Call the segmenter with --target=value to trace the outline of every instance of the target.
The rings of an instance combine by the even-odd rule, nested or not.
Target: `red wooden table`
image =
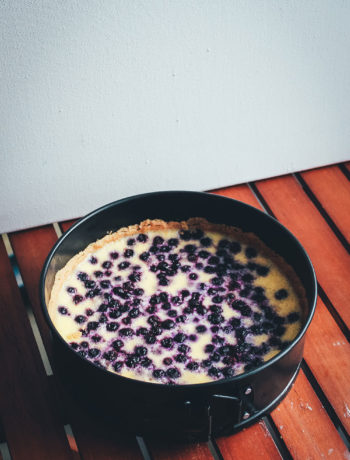
[[[302,368],[292,389],[282,403],[263,421],[235,435],[197,444],[162,443],[140,438],[121,436],[81,412],[65,393],[51,368],[52,352],[50,335],[39,305],[38,292],[39,275],[46,256],[62,231],[68,229],[72,222],[49,225],[5,235],[0,240],[0,460],[15,459],[157,459],[192,460],[213,459],[269,459],[282,458],[309,459],[329,458],[334,459],[350,459],[350,332],[350,163],[348,163],[222,189],[212,192],[246,202],[271,214],[289,228],[305,247],[314,265],[319,283],[319,297],[315,316],[308,331]]]

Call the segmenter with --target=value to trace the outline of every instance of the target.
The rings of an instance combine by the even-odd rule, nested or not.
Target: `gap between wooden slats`
[[[247,186],[244,185],[236,187],[230,187],[223,189],[214,191],[214,193],[222,194],[229,197],[233,198],[238,199],[256,207],[261,208],[258,201],[250,191]],[[335,325],[335,329],[338,337],[342,338],[344,341],[344,337]],[[340,404],[341,400],[339,399],[338,409],[340,409]],[[333,353],[333,357],[336,358],[335,353]],[[295,385],[299,384],[298,383],[298,378],[297,381]],[[337,376],[335,375],[335,381]],[[282,405],[284,404],[286,403],[282,403]],[[286,397],[289,398],[289,396]]]
[[[79,455],[78,450],[85,458],[97,458],[102,459],[112,457],[116,459],[130,459],[142,458],[135,439],[131,442],[127,436],[118,438],[108,427],[102,430],[100,425],[93,417],[89,418],[87,414],[83,416],[75,405],[74,401],[68,401],[58,380],[54,378],[57,394],[63,403],[66,420],[70,420],[72,425],[66,424],[65,429],[70,446],[75,457]],[[35,313],[36,318],[50,356],[52,355],[50,334],[45,320],[42,313],[38,297],[38,284],[41,270],[45,259],[49,251],[57,239],[53,225],[15,233],[9,236],[15,252],[14,261],[20,265],[16,270],[24,281],[23,292],[29,299]]]

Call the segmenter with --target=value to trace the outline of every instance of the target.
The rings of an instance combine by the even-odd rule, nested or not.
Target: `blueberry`
[[[191,233],[191,238],[195,240],[198,240],[204,236],[204,232],[200,229],[199,228],[194,230]]]
[[[244,275],[243,274],[242,279],[243,281],[249,283],[253,281],[254,279],[254,277],[250,274],[248,273]]]
[[[159,251],[158,250],[157,246],[154,246],[154,245],[150,247],[149,251],[151,254],[155,254]]]
[[[150,304],[154,305],[160,303],[161,299],[160,301],[160,296],[154,294],[154,295],[151,296],[150,300]]]
[[[94,343],[97,343],[101,341],[101,336],[100,336],[97,334],[96,334],[92,336],[91,339]]]
[[[62,306],[58,307],[58,309],[59,313],[63,315],[67,315],[68,311],[66,307]]]
[[[179,244],[179,240],[176,238],[170,238],[168,242],[169,246],[175,247]]]
[[[144,294],[144,290],[142,288],[138,288],[134,290],[134,295],[137,296],[142,296]]]
[[[96,264],[98,260],[97,259],[96,257],[92,256],[91,257],[89,261],[91,264]]]
[[[138,241],[142,243],[146,242],[148,240],[148,236],[144,234],[140,233],[139,235],[138,233],[137,240]]]
[[[285,333],[286,329],[284,326],[280,325],[278,326],[277,326],[275,330],[274,331],[274,332],[277,336],[281,336]]]
[[[190,253],[194,253],[196,250],[196,246],[192,244],[187,244],[186,246],[185,244],[184,250],[185,252]]]
[[[220,261],[218,257],[216,256],[212,256],[208,259],[208,263],[211,265],[217,265]]]
[[[255,248],[251,247],[247,247],[245,251],[245,254],[247,258],[253,258],[257,256],[257,252]]]
[[[143,335],[143,336],[147,334],[148,331],[147,330],[145,327],[141,327],[136,331],[136,335],[138,336]]]
[[[160,323],[160,319],[155,315],[150,316],[147,320],[148,324],[150,324],[151,326],[158,325]]]
[[[213,362],[219,362],[221,358],[219,354],[220,353],[215,352],[211,355],[210,355],[209,359]]]
[[[196,263],[195,266],[198,270],[201,270],[203,268],[203,264],[201,263]]]
[[[88,275],[86,273],[82,272],[80,272],[79,274],[78,272],[77,278],[82,281],[86,281],[88,279]]]
[[[203,259],[207,259],[210,255],[210,253],[208,251],[202,250],[200,252],[199,250],[198,256]]]
[[[151,334],[147,334],[145,337],[146,341],[147,344],[151,344],[150,345],[155,343],[156,342],[156,338],[155,336]]]
[[[169,317],[174,318],[178,315],[177,314],[176,310],[169,310],[167,314],[168,314]]]
[[[119,324],[115,322],[112,322],[107,324],[106,329],[111,332],[116,331],[118,329],[119,325]]]
[[[123,324],[127,325],[131,324],[131,319],[130,317],[126,317],[122,319]]]
[[[250,328],[250,332],[254,335],[260,335],[264,333],[264,331],[262,327],[263,326],[257,325],[252,325]]]
[[[187,258],[188,261],[191,262],[196,262],[197,258],[198,257],[194,254],[189,254]]]
[[[288,297],[288,291],[285,289],[281,289],[277,291],[276,290],[274,297],[278,300],[282,300]]]
[[[158,379],[162,378],[164,375],[164,371],[160,369],[155,369],[157,370],[154,370],[152,374],[153,376],[154,377]]]
[[[153,240],[153,245],[158,246],[156,245],[161,245],[164,241],[164,239],[160,236],[156,236]]]
[[[139,361],[139,357],[138,360],[135,356],[131,355],[125,360],[125,362],[126,366],[130,368],[134,368],[138,362]]]
[[[200,242],[202,246],[207,247],[211,246],[212,242],[212,241],[209,237],[205,237],[201,239],[200,238]]]
[[[79,347],[79,346],[76,342],[73,342],[69,343],[69,344],[73,350],[77,350]]]
[[[110,270],[106,270],[104,273],[104,274],[106,277],[111,276],[112,272]]]
[[[71,294],[76,292],[76,288],[72,287],[68,287],[67,290],[68,293],[72,293]]]
[[[253,317],[254,321],[259,322],[260,322],[262,318],[262,314],[258,313],[259,312],[254,312]]]
[[[98,308],[98,310],[96,311],[103,313],[107,311],[108,307],[109,306],[105,304],[101,304]]]
[[[110,287],[111,285],[109,280],[103,280],[100,282],[100,286],[102,289],[106,289]]]
[[[86,317],[82,315],[79,315],[75,317],[75,321],[80,324],[84,323],[86,321]]]
[[[181,230],[179,233],[180,239],[181,239],[185,241],[189,241],[191,238],[191,232],[187,230]]]
[[[89,289],[94,288],[96,285],[95,281],[90,280],[86,280],[84,283],[84,286]]]
[[[142,346],[139,346],[135,347],[135,354],[138,356],[143,357],[141,356],[146,356],[147,354],[147,348]]]
[[[112,263],[110,261],[106,261],[102,263],[102,267],[106,269],[108,269],[112,267]]]
[[[210,274],[211,274],[215,273],[215,269],[214,267],[209,265],[210,266],[206,266],[204,269],[204,272]]]
[[[196,280],[198,277],[198,275],[194,273],[191,273],[189,276],[190,279],[192,280]]]
[[[220,328],[217,326],[214,326],[210,327],[210,329],[213,333],[217,333],[218,332]]]
[[[205,352],[207,353],[211,353],[215,349],[214,345],[210,344],[207,344],[204,349]]]
[[[80,346],[83,348],[88,348],[89,346],[88,342],[84,341],[80,343]]]
[[[82,300],[83,302],[83,297],[80,295],[75,295],[73,298],[74,303],[77,304],[81,302]]]
[[[241,251],[241,247],[240,243],[236,242],[231,242],[229,246],[230,251],[234,254],[236,254],[240,252]]]
[[[128,311],[129,311],[130,308],[129,303],[130,302],[125,302],[124,304],[119,307],[119,311],[122,313],[124,313]]]
[[[81,350],[77,352],[83,357],[86,357],[87,352],[85,350]]]
[[[124,345],[123,341],[118,339],[112,342],[112,346],[116,351],[120,351],[120,350]]]
[[[207,329],[206,326],[202,325],[200,325],[196,327],[196,331],[199,333],[203,333],[206,332]]]
[[[218,378],[219,377],[221,372],[219,371],[220,370],[214,367],[211,367],[208,372],[209,376]]]
[[[91,348],[88,352],[89,357],[92,358],[96,358],[100,353],[100,351],[96,348]]]
[[[181,266],[181,271],[184,273],[186,273],[190,271],[191,267],[188,265],[185,265]]]
[[[224,279],[220,277],[215,277],[211,279],[212,284],[216,286],[220,286],[224,283]]]
[[[122,368],[123,364],[123,362],[119,361],[115,362],[113,365],[113,369],[117,372]]]
[[[128,299],[130,296],[128,292],[120,286],[118,287],[113,288],[113,292],[116,296],[117,295],[123,299]]]
[[[160,326],[155,325],[151,327],[150,332],[151,334],[155,336],[160,335],[162,334],[163,330]]]
[[[181,300],[179,296],[175,296],[171,298],[171,302],[175,305],[179,305],[181,302]]]
[[[235,375],[234,370],[230,367],[225,367],[226,368],[222,369],[222,372],[225,378],[230,378],[234,376]]]
[[[148,358],[145,358],[140,362],[141,366],[146,368],[150,366],[152,364],[152,360]]]
[[[146,262],[149,258],[150,255],[149,252],[145,251],[146,252],[141,253],[139,257],[140,257],[141,260]]]
[[[212,314],[208,315],[208,319],[210,323],[216,325],[222,323],[224,320],[223,316],[221,314],[217,313],[210,313]]]
[[[221,302],[225,299],[224,298],[218,295],[217,295],[213,297],[212,300],[215,303],[223,303]]]
[[[178,343],[182,343],[186,340],[187,336],[183,333],[180,332],[175,335],[174,340]]]
[[[94,321],[87,323],[87,327],[88,331],[95,330],[99,327],[99,323],[95,321]]]
[[[133,329],[129,328],[124,328],[119,330],[119,334],[124,337],[130,337],[134,335],[134,333]],[[109,323],[112,324],[114,323]],[[107,328],[108,330],[108,325]]]
[[[180,315],[176,318],[176,322],[179,323],[184,323],[186,321],[187,317],[186,315]]]
[[[233,327],[230,325],[226,325],[228,326],[224,326],[223,330],[225,334],[231,334],[233,331]]]
[[[128,278],[131,282],[136,283],[134,282],[140,281],[141,277],[141,274],[139,273],[133,273],[129,275]]]
[[[182,363],[186,362],[188,358],[183,354],[179,354],[174,357],[174,358],[176,362],[181,363]]]
[[[267,276],[270,270],[269,267],[264,266],[260,265],[258,267],[257,265],[256,271],[259,276]]]
[[[98,288],[94,288],[96,289],[92,289],[88,291],[87,290],[86,297],[89,298],[93,298],[100,294],[101,292],[102,291]]]
[[[119,255],[116,251],[112,251],[114,252],[110,253],[110,257],[114,260],[118,258],[119,256]]]
[[[182,298],[188,297],[190,294],[191,293],[187,290],[182,290],[181,293]]]
[[[192,341],[196,341],[197,340],[197,336],[195,334],[191,334],[190,336],[189,334],[189,340]]]
[[[166,311],[171,309],[171,304],[169,302],[165,302],[161,307],[162,309]]]
[[[240,311],[243,317],[244,316],[250,316],[251,312],[251,309],[244,301],[240,300],[236,300],[232,303],[232,307],[236,310]]]
[[[293,312],[289,314],[288,313],[287,320],[289,323],[294,323],[298,321],[300,317],[299,313],[295,312]]]
[[[282,343],[281,339],[280,339],[276,337],[271,337],[268,342],[270,346],[275,347],[281,348]]]
[[[169,357],[167,357],[163,359],[163,364],[167,366],[168,366],[174,361]]]
[[[130,266],[130,262],[126,261],[122,262],[118,265],[119,270],[120,269],[121,270],[123,270],[129,267]]]
[[[171,348],[173,344],[173,340],[170,338],[168,337],[161,340],[161,345],[165,348]]]
[[[113,319],[115,319],[120,318],[118,317],[122,315],[122,313],[118,310],[111,310],[108,314],[109,317]]]
[[[134,255],[134,251],[131,249],[125,249],[124,254],[123,252],[124,257],[129,258],[130,258]]]
[[[133,308],[129,313],[130,317],[133,318],[137,318],[139,316],[140,312],[138,308]]]
[[[186,365],[186,368],[192,371],[193,371],[197,370],[199,366],[197,362],[192,361],[190,362]]]
[[[115,352],[115,351],[112,350],[107,352],[106,352],[103,354],[103,358],[109,361],[114,361],[112,360],[116,359],[117,355]]]
[[[212,363],[210,359],[207,359],[202,361],[202,366],[206,368],[206,367],[210,367]]]
[[[167,376],[171,378],[179,378],[181,374],[180,373],[176,368],[169,368],[166,372]]]

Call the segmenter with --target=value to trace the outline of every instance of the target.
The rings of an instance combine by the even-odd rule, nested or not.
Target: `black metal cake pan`
[[[120,428],[137,434],[205,439],[212,435],[216,436],[233,433],[253,423],[271,411],[285,396],[296,378],[302,358],[306,330],[309,326],[315,310],[317,291],[316,277],[309,257],[299,242],[286,228],[273,218],[255,208],[235,200],[207,193],[184,191],[169,191],[144,194],[123,199],[99,208],[77,222],[59,239],[48,255],[42,271],[40,283],[40,295],[42,307],[53,336],[55,355],[55,368],[69,389],[84,407],[100,416],[111,420]],[[167,385],[144,382],[123,377],[99,367],[83,358],[68,345],[57,331],[48,313],[48,304],[56,273],[76,254],[98,239],[120,228],[138,223],[146,219],[186,220],[192,217],[203,217],[211,222],[238,227],[247,232],[253,232],[269,247],[281,256],[295,271],[305,290],[308,310],[304,312],[302,328],[293,341],[281,352],[255,369],[230,378],[207,383],[186,385]]]

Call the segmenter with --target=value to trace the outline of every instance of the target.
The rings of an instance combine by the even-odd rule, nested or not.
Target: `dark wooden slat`
[[[228,437],[220,438],[216,441],[224,460],[249,459],[262,459],[271,460],[280,459],[281,457],[266,426],[262,421],[232,436]]]
[[[314,459],[325,458],[344,459],[347,450],[334,426],[329,420],[327,414],[313,390],[310,384],[302,371],[301,371],[294,386],[286,398],[271,414],[289,450],[294,458],[299,459]]]
[[[111,458],[116,459],[140,459],[141,455],[135,438],[125,437],[118,440],[117,435],[110,431],[109,426],[104,426],[88,414],[82,414],[80,410],[64,391],[58,380],[56,379],[56,390],[65,408],[66,414],[71,424],[80,451],[84,459],[98,458],[102,460]],[[52,226],[47,226],[15,233],[9,235],[28,296],[29,296],[48,355],[52,358],[50,333],[42,312],[38,296],[38,285],[42,266],[47,255],[57,238]]]
[[[60,225],[63,231],[64,232],[68,230],[77,220],[78,219],[73,219],[75,220],[64,221],[66,222],[61,222]]]
[[[28,459],[28,452],[34,458],[66,459],[71,458],[71,452],[64,431],[60,413],[50,394],[48,382],[29,323],[5,248],[1,239],[0,241],[0,366],[1,370],[0,387],[0,410],[6,437],[13,459]]]
[[[279,221],[288,227],[303,245],[311,258],[315,268],[318,280],[332,303],[348,327],[350,326],[350,310],[347,305],[350,297],[350,256],[297,182],[291,175],[278,178],[257,182],[256,186]]]
[[[350,183],[345,176],[337,166],[330,166],[325,168],[315,169],[301,173],[301,175],[324,209],[329,215],[348,242],[350,242]]]

